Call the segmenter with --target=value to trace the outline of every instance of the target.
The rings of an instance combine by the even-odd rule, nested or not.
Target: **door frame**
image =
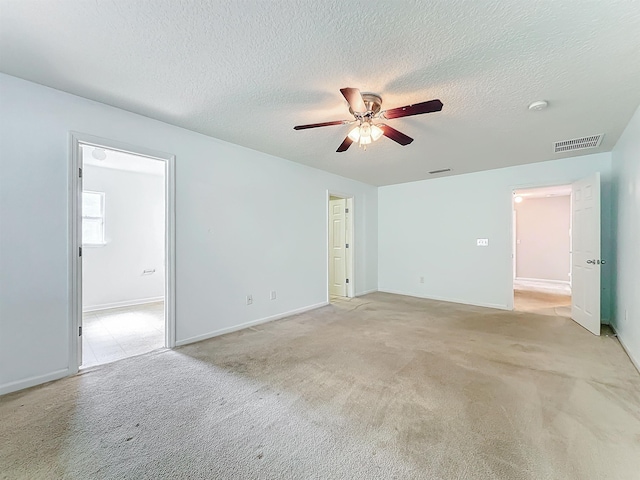
[[[79,132],[71,131],[69,137],[70,144],[69,181],[69,256],[70,260],[69,301],[70,309],[69,338],[69,366],[70,374],[78,373],[81,364],[79,327],[82,323],[82,262],[80,258],[81,236],[82,229],[81,206],[82,191],[79,176],[82,160],[81,145],[88,145],[163,161],[165,166],[165,184],[164,188],[165,198],[165,348],[175,348],[176,336],[175,292],[175,155]]]
[[[355,195],[331,190],[327,190],[326,197],[325,211],[326,217],[325,223],[326,255],[326,274],[327,302],[329,303],[330,299],[329,280],[330,247],[329,230],[329,224],[330,218],[329,214],[331,197],[338,197],[346,200],[347,207],[349,210],[348,220],[345,218],[345,226],[348,227],[347,242],[349,246],[346,253],[346,264],[349,270],[347,274],[349,281],[347,285],[346,299],[355,297],[355,286],[356,282],[355,267],[355,229]]]
[[[515,207],[515,192],[519,190],[552,187],[558,187],[572,185],[573,181],[569,180],[565,181],[540,182],[515,185],[511,185],[509,193],[510,193],[511,217],[511,236],[512,240],[511,245],[511,280],[510,285],[511,289],[510,298],[511,304],[506,306],[508,310],[515,310],[515,300],[514,283],[517,277],[516,274],[516,255],[517,241],[516,237],[517,233],[516,228],[516,219],[517,219]],[[571,251],[570,253],[570,273],[571,275]],[[572,225],[570,224],[570,235],[572,235]],[[571,219],[571,209],[570,211],[570,223]],[[570,284],[572,279],[570,275]]]

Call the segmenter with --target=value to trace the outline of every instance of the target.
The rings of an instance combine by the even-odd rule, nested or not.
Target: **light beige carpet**
[[[596,337],[566,318],[494,310],[378,293],[174,350],[163,350],[86,370],[80,375],[0,398],[0,477],[12,479],[154,479],[158,478],[249,479],[593,479],[638,480],[640,469],[640,377],[614,337]]]

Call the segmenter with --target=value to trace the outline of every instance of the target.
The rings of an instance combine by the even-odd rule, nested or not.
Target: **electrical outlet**
[[[253,298],[251,294],[250,294],[248,295],[247,295],[246,299],[246,303],[247,305],[251,305],[253,302]]]
[[[477,246],[488,246],[489,244],[489,240],[485,238],[478,238],[477,241]]]
[[[424,276],[420,276],[419,279],[419,283],[424,284]]]
[[[270,300],[275,300],[276,298],[276,292],[275,290],[270,292]]]

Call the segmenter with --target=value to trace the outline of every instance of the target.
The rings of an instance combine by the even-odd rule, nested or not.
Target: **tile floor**
[[[147,352],[164,347],[164,301],[143,305],[90,312],[83,314],[83,358],[82,367],[106,363]]]

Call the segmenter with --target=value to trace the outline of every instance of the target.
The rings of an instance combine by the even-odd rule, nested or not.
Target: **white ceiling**
[[[137,173],[155,175],[159,176],[164,175],[165,165],[163,161],[141,156],[113,150],[103,149],[97,149],[93,146],[81,145],[83,164],[88,165]],[[98,150],[98,157],[105,159],[101,160],[93,156],[94,150]],[[100,156],[100,152],[104,152],[104,158]]]
[[[522,189],[514,191],[514,196],[520,196],[526,198],[539,198],[544,197],[567,196],[571,195],[572,191],[572,185],[560,185],[558,186],[553,186],[534,188]]]
[[[117,0],[98,2],[78,0],[0,0],[0,71],[115,106],[274,155],[377,185],[391,184],[429,178],[428,171],[448,167],[455,174],[611,150],[640,101],[640,9],[636,0],[492,1],[459,0],[437,1],[284,0],[274,1]],[[334,153],[349,130],[345,125],[294,132],[293,125],[350,118],[339,88],[355,87],[380,94],[387,109],[439,97],[444,104],[443,112],[388,121],[390,125],[416,139],[404,148],[384,137],[364,151],[352,146],[346,153]],[[598,133],[606,134],[600,148],[553,155],[553,142]],[[540,112],[527,111],[529,102],[546,99],[550,108]]]

